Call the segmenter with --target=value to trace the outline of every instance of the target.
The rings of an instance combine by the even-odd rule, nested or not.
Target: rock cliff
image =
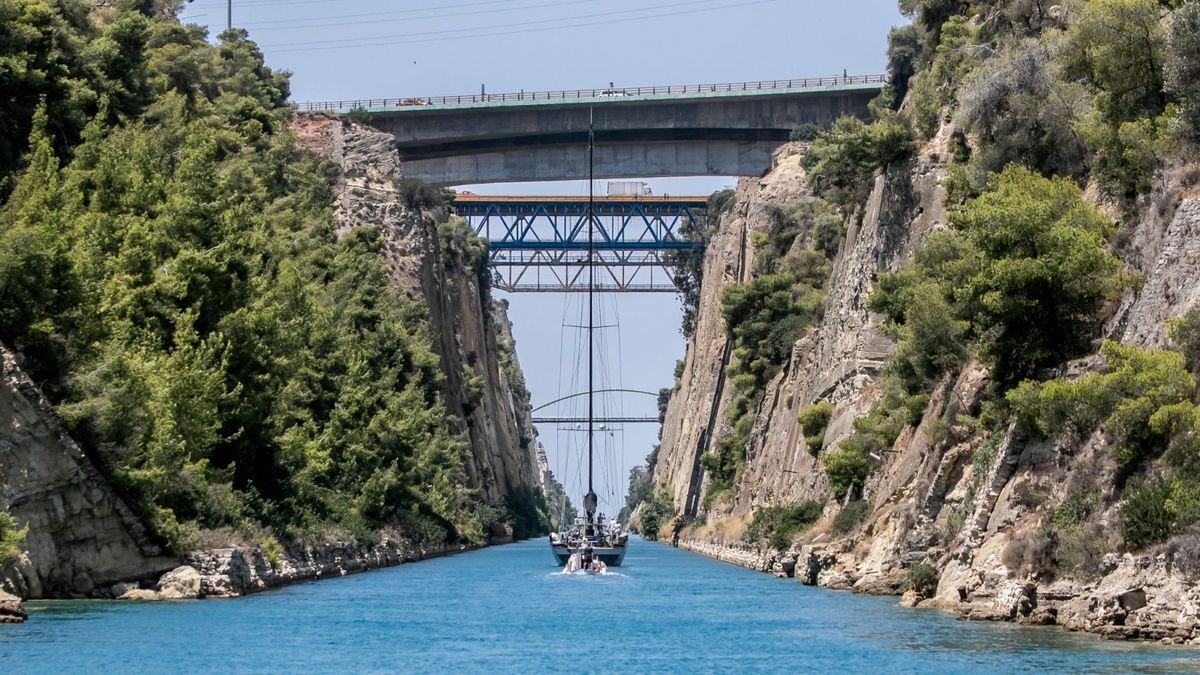
[[[393,287],[428,308],[435,345],[446,376],[443,388],[449,410],[461,416],[473,452],[466,468],[472,484],[488,502],[499,504],[516,492],[539,489],[541,482],[526,393],[514,397],[511,377],[519,372],[519,366],[504,368],[500,363],[507,358],[515,365],[515,353],[508,357],[501,354],[500,342],[512,353],[512,338],[504,305],[493,303],[476,274],[440,250],[436,224],[448,216],[443,209],[435,207],[425,211],[407,204],[401,187],[402,171],[392,136],[333,116],[298,116],[292,125],[300,143],[320,156],[337,162],[341,172],[335,187],[335,218],[343,230],[361,226],[377,226],[382,234]]]
[[[0,501],[21,527],[28,527],[19,558],[0,574],[0,588],[23,597],[87,597],[97,588],[122,580],[151,577],[177,564],[147,538],[145,529],[119,495],[114,492],[81,447],[72,440],[37,387],[17,365],[16,355],[0,345],[0,479]]]
[[[874,593],[899,593],[907,571],[917,564],[933,566],[937,590],[906,599],[908,604],[940,606],[967,618],[1061,625],[1113,637],[1182,641],[1200,638],[1196,618],[1200,588],[1170,553],[1108,554],[1094,575],[1041,575],[1028,569],[1016,553],[1039,536],[1043,514],[1034,502],[1058,503],[1068,490],[1106,467],[1102,434],[1079,440],[1030,441],[1016,427],[991,437],[963,427],[959,413],[977,409],[987,383],[988,370],[974,361],[935,388],[919,424],[905,428],[862,490],[867,512],[860,525],[838,535],[830,525],[841,505],[830,499],[829,482],[818,456],[808,448],[795,415],[808,404],[825,400],[834,406],[824,439],[827,448],[852,434],[853,424],[878,399],[881,369],[894,347],[866,302],[878,275],[907,262],[924,235],[947,225],[944,179],[949,123],[910,162],[877,173],[860,221],[851,224],[833,265],[820,318],[794,345],[788,361],[766,387],[733,491],[705,501],[708,484],[700,459],[730,427],[725,415],[732,396],[724,374],[732,353],[721,313],[721,293],[731,284],[745,281],[753,268],[755,234],[771,230],[770,208],[810,194],[797,145],[779,151],[774,169],[763,178],[740,181],[734,207],[723,216],[706,253],[698,315],[681,376],[667,410],[654,482],[672,494],[678,514],[676,540],[682,547],[757,570],[795,577],[804,583]],[[1200,259],[1200,200],[1196,199],[1194,167],[1175,166],[1161,173],[1125,249],[1129,267],[1144,275],[1144,284],[1122,298],[1106,328],[1107,337],[1144,346],[1165,344],[1164,322],[1200,304],[1200,286],[1195,273]],[[824,502],[826,515],[782,552],[746,540],[745,529],[757,510],[807,500]],[[1097,367],[1094,357],[1071,364],[1076,373]]]
[[[60,597],[121,597],[151,599],[241,594],[293,581],[374,568],[449,552],[448,547],[428,551],[393,533],[371,549],[337,543],[285,551],[273,563],[256,547],[234,547],[184,555],[194,568],[177,568],[182,560],[165,554],[80,446],[66,432],[50,404],[18,366],[19,357],[0,346],[0,503],[27,532],[18,559],[0,572],[0,588],[25,598]],[[299,117],[293,129],[302,144],[337,164],[334,213],[342,233],[359,226],[377,227],[381,231],[392,288],[411,299],[429,319],[428,331],[446,376],[441,384],[444,400],[470,442],[466,470],[469,483],[488,504],[503,508],[515,496],[517,505],[535,508],[537,494],[557,488],[539,452],[505,304],[492,301],[477,268],[444,248],[436,225],[448,216],[442,207],[424,211],[405,202],[398,161],[389,135],[327,117]],[[11,612],[0,606],[0,616],[20,619],[18,603]],[[195,579],[203,580],[195,594],[190,591]]]

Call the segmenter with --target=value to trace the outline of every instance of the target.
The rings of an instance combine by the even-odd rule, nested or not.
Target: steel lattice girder
[[[477,234],[487,239],[494,249],[563,247],[568,248],[587,248],[587,225],[590,218],[596,236],[592,243],[595,248],[658,247],[689,249],[704,243],[683,234],[683,224],[693,233],[704,231],[698,222],[705,214],[705,202],[699,199],[669,200],[661,199],[606,201],[604,197],[591,205],[578,199],[519,201],[499,197],[491,201],[473,200],[455,204],[456,213],[470,222]]]
[[[493,288],[509,292],[586,292],[589,266],[595,266],[594,290],[605,292],[677,292],[672,266],[664,260],[662,253],[704,250],[703,239],[682,237],[684,224],[690,232],[704,231],[697,219],[705,216],[703,199],[668,200],[655,197],[639,200],[596,201],[591,207],[579,198],[514,200],[502,197],[484,200],[478,198],[454,205],[459,215],[467,219],[476,233],[489,240]],[[594,240],[588,242],[589,216]],[[590,263],[586,252],[589,247],[594,251]]]
[[[594,289],[598,291],[637,292],[676,292],[673,269],[662,258],[660,251],[615,251],[595,252],[592,265],[588,263],[586,255],[576,251],[554,250],[515,251],[494,251],[489,254],[493,288],[510,292],[583,292],[587,290],[589,266],[595,267]]]

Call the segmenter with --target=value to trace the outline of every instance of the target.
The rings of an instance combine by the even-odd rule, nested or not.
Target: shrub
[[[907,123],[896,113],[887,110],[871,125],[853,117],[842,117],[837,119],[830,129],[818,134],[804,160],[812,184],[820,196],[838,206],[843,214],[847,214],[864,201],[869,192],[871,175],[878,168],[909,160],[915,152],[914,136]]]
[[[836,535],[843,535],[850,532],[866,519],[870,512],[869,502],[862,500],[847,502],[839,511],[831,523],[831,532]]]
[[[1007,543],[1001,554],[1002,562],[1011,570],[1020,575],[1038,575],[1052,572],[1054,568],[1053,551],[1054,542],[1052,537],[1042,532],[1022,532]]]
[[[348,111],[345,115],[345,119],[351,122],[365,126],[369,126],[372,121],[372,116],[368,109],[364,107],[356,107]]]
[[[1172,530],[1173,520],[1168,504],[1171,493],[1171,485],[1160,476],[1155,476],[1142,481],[1131,481],[1124,491],[1119,513],[1120,517],[1119,524],[1121,535],[1129,547],[1139,549],[1151,544],[1163,541],[1169,536]]]
[[[823,505],[819,502],[810,500],[796,505],[764,507],[756,511],[746,534],[748,540],[757,541],[766,536],[771,547],[782,553],[789,548],[795,535],[819,519],[823,511]]]
[[[997,432],[989,436],[979,448],[973,453],[970,462],[975,476],[981,478],[987,476],[990,472],[995,459],[996,453],[1003,439],[1003,432]]]
[[[820,130],[818,126],[812,123],[802,123],[791,130],[789,137],[791,141],[811,141],[815,139]]]
[[[826,428],[832,416],[834,409],[832,403],[825,401],[820,401],[805,407],[797,414],[797,420],[801,427],[805,441],[810,453],[816,454],[822,447]]]
[[[1106,342],[1100,350],[1108,361],[1103,372],[1089,374],[1075,380],[1051,380],[1043,383],[1025,382],[1006,395],[1014,417],[1027,432],[1043,438],[1069,427],[1077,433],[1087,433],[1102,422],[1115,443],[1115,457],[1127,466],[1162,449],[1166,444],[1173,405],[1189,401],[1196,387],[1195,378],[1185,369],[1183,356],[1177,352]]]
[[[1200,3],[1188,2],[1175,9],[1171,16],[1167,34],[1167,60],[1164,67],[1166,89],[1179,101],[1179,116],[1184,125],[1186,134],[1194,140],[1200,140]]]
[[[432,210],[445,207],[448,201],[446,191],[433,187],[421,180],[413,178],[404,178],[399,181],[397,188],[403,203],[411,209],[419,211]]]
[[[662,527],[674,518],[676,514],[672,497],[666,490],[660,490],[652,499],[644,502],[639,516],[638,527],[638,532],[644,537],[651,540],[656,540]]]
[[[822,458],[822,464],[830,483],[831,489],[835,497],[840,500],[853,490],[860,490],[864,486],[874,464],[871,458],[856,448],[852,449],[842,448],[825,454]]]
[[[1093,491],[1080,489],[1070,493],[1060,506],[1050,511],[1049,516],[1049,521],[1055,528],[1068,529],[1083,524],[1098,509],[1100,501],[1099,496]]]
[[[283,547],[277,539],[273,536],[268,535],[259,542],[259,547],[267,561],[275,571],[279,571],[283,556],[285,552]]]
[[[1169,321],[1167,325],[1169,337],[1185,356],[1187,367],[1194,372],[1200,369],[1200,306],[1193,308],[1181,317]],[[1200,8],[1198,3],[1196,7]]]
[[[1085,148],[1074,125],[1089,107],[1089,97],[1085,86],[1056,79],[1052,65],[1053,58],[1061,49],[1061,39],[1024,40],[1003,46],[998,55],[985,61],[965,78],[959,90],[959,108],[956,114],[957,125],[965,131],[978,134],[981,152],[971,162],[972,169],[980,174],[999,171],[1008,163],[1019,163],[1046,175],[1069,175],[1077,173],[1085,155]]]
[[[1099,576],[1103,569],[1103,557],[1110,549],[1108,537],[1102,527],[1092,522],[1056,530],[1055,535],[1054,560],[1061,571],[1079,578],[1093,578]]]
[[[906,570],[902,579],[902,588],[907,591],[911,590],[924,597],[931,597],[936,592],[940,577],[938,570],[929,561],[922,561],[913,565]]]
[[[20,554],[20,546],[28,532],[28,526],[18,528],[15,518],[6,511],[0,511],[0,569],[12,561]]]
[[[505,497],[504,508],[499,519],[512,525],[514,539],[525,539],[548,533],[550,528],[549,507],[542,491],[535,488],[528,488],[520,490],[515,490]]]

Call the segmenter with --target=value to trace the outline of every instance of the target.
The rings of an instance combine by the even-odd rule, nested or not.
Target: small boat
[[[584,549],[570,555],[563,570],[563,573],[570,574],[581,572],[588,574],[603,574],[607,573],[607,565],[597,557],[595,557],[589,549]]]

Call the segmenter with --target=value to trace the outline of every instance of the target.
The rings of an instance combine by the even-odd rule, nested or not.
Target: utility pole
[[[232,30],[232,0],[227,0],[227,30]]]

